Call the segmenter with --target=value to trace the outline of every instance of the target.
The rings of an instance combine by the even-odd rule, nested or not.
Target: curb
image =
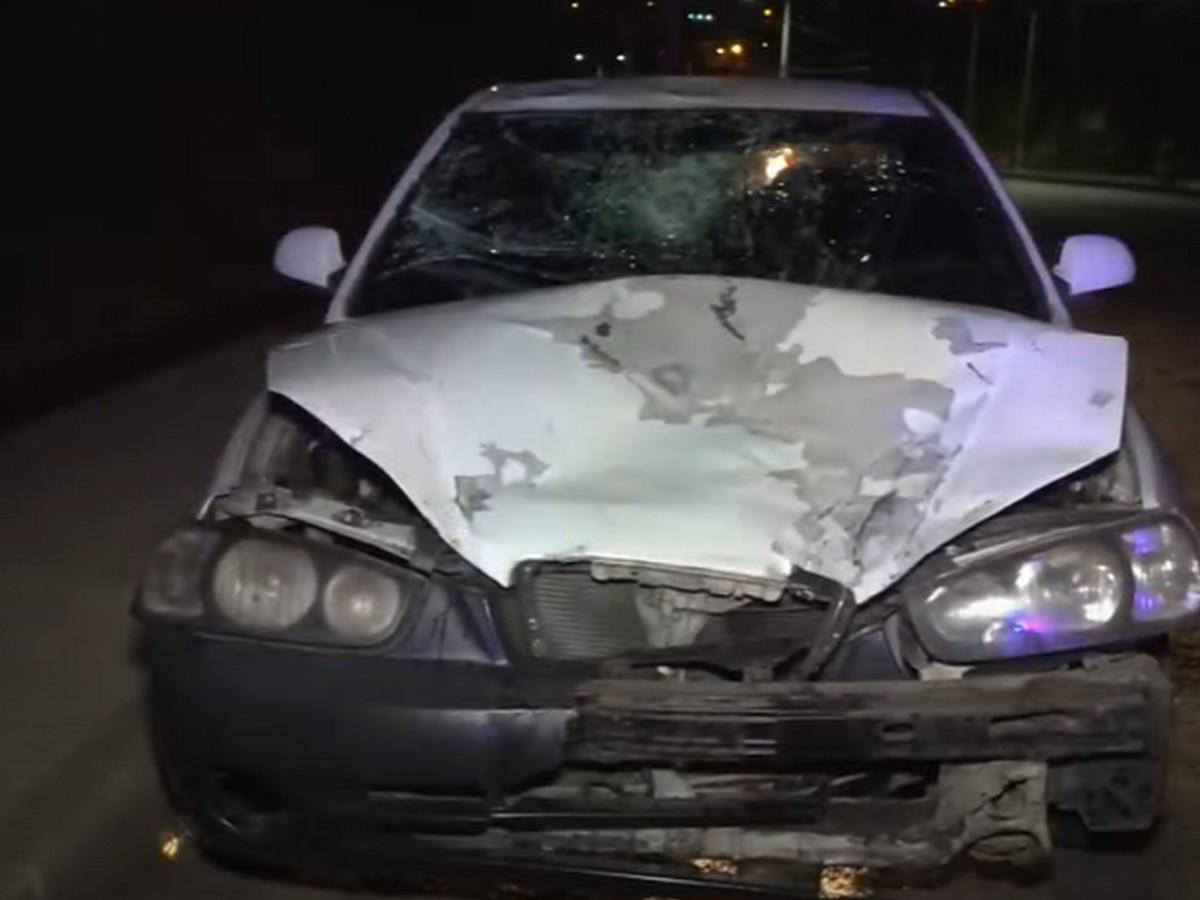
[[[0,820],[0,900],[48,900],[77,897],[132,866],[140,866],[153,856],[155,831],[171,820],[169,810],[159,788],[156,769],[142,726],[139,703],[132,700],[114,712],[99,730],[75,747],[52,775],[32,787]]]
[[[1150,178],[1107,176],[1097,173],[1083,173],[1077,174],[1055,171],[1000,169],[999,173],[1004,180],[1015,180],[1088,187],[1096,187],[1144,193],[1150,193],[1184,199],[1200,199],[1200,181],[1188,179],[1167,184]]]

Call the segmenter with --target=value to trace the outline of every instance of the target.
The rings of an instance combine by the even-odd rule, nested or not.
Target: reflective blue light
[[[1014,628],[1022,632],[1035,634],[1038,635],[1046,633],[1052,630],[1045,621],[1032,617],[1025,616],[1016,620],[1011,623]]]
[[[1124,535],[1124,541],[1134,556],[1139,558],[1160,553],[1163,549],[1161,528],[1156,527],[1139,529]]]
[[[1043,633],[1047,630],[1045,623],[1030,617],[1019,617],[1014,619],[1009,619],[997,624],[989,642],[1002,648],[1002,653],[1007,656],[1016,656],[1036,653],[1043,649],[1044,643]]]
[[[1163,604],[1162,597],[1159,595],[1143,591],[1137,591],[1134,595],[1134,615],[1136,619],[1140,619],[1153,616],[1159,611]]]

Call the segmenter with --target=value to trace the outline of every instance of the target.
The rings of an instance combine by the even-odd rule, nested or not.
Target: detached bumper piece
[[[1051,847],[1046,824],[1047,764],[1033,761],[1000,761],[942,767],[929,792],[909,799],[790,797],[796,807],[789,816],[783,802],[756,805],[745,800],[723,804],[670,795],[689,792],[682,780],[657,785],[654,797],[626,804],[577,797],[560,801],[519,797],[493,806],[430,802],[428,798],[376,796],[370,806],[339,809],[336,803],[317,803],[295,816],[257,817],[248,831],[234,831],[234,820],[202,814],[192,823],[205,845],[225,856],[344,877],[356,882],[393,884],[417,874],[472,880],[486,874],[509,884],[540,884],[581,893],[598,890],[600,894],[807,897],[868,895],[864,893],[828,893],[827,882],[848,882],[868,890],[925,875],[966,851],[991,861],[1032,868],[1042,861]]]
[[[1160,671],[1150,658],[1133,657],[1089,669],[932,682],[706,684],[619,680],[589,682],[582,686],[569,755],[574,762],[677,765],[729,763],[788,767],[798,763],[911,761],[960,762],[1006,759],[1058,760],[1107,754],[1146,753],[1157,729],[1157,711],[1168,688]]]

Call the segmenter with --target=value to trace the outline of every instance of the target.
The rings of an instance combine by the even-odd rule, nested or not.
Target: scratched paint
[[[949,346],[950,352],[957,355],[980,353],[1005,346],[1003,341],[984,341],[978,340],[972,335],[969,325],[963,318],[955,316],[946,316],[938,319],[933,332],[934,336],[946,340]]]
[[[752,280],[683,276],[626,279],[436,306],[345,322],[272,354],[269,385],[316,415],[392,477],[445,539],[476,566],[504,585],[522,559],[603,558],[682,566],[757,578],[784,579],[796,566],[841,581],[865,601],[893,583],[928,552],[1033,491],[1118,449],[1124,408],[1126,349],[1123,340],[1071,331],[1009,315],[941,303]]]
[[[487,502],[494,494],[513,484],[532,485],[550,467],[530,451],[513,451],[500,448],[494,444],[488,443],[481,446],[480,455],[491,464],[493,471],[482,475],[460,475],[455,477],[456,493],[455,502],[469,520],[474,514],[488,509]]]

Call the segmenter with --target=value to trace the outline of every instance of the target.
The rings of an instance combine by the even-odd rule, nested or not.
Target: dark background
[[[7,178],[10,272],[8,302],[16,317],[0,357],[0,382],[9,419],[60,395],[84,392],[113,374],[136,371],[200,343],[246,329],[278,312],[284,302],[267,270],[274,241],[289,227],[314,221],[341,229],[349,251],[413,148],[446,109],[497,71],[516,78],[546,70],[538,59],[548,41],[533,30],[541,3],[421,2],[372,3],[260,0],[241,2],[67,0],[63,3],[19,0],[17,27],[8,31],[9,62],[16,70],[8,80],[22,126],[8,136],[17,158]]]
[[[1,420],[8,422],[296,308],[294,294],[282,291],[267,269],[274,240],[290,227],[316,222],[339,228],[349,253],[416,144],[462,96],[494,81],[554,76],[689,71],[736,75],[775,73],[781,3],[747,0],[584,0],[576,10],[568,0],[176,0],[9,0],[3,44],[9,72],[7,145],[16,151],[5,176],[7,304],[12,312],[0,361]],[[979,17],[980,43],[976,128],[989,152],[1002,164],[1011,158],[1029,13],[1037,8],[1042,20],[1027,162],[1041,168],[1183,176],[1199,173],[1200,4],[1184,0],[949,0],[945,9],[934,0],[797,0],[793,58],[795,74],[828,74],[929,87],[962,109],[972,21]],[[739,61],[714,52],[735,39],[748,49]],[[712,12],[714,23],[686,22],[691,11]]]

